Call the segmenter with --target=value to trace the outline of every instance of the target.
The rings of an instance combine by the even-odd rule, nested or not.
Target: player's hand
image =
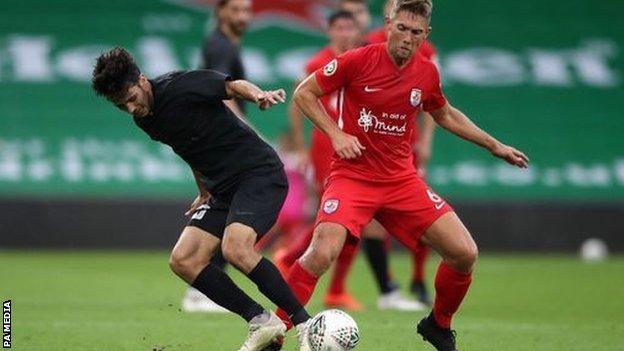
[[[190,216],[202,205],[207,202],[210,198],[210,194],[199,194],[192,203],[189,208],[185,213],[185,216]]]
[[[508,163],[515,166],[522,168],[527,168],[529,163],[529,158],[522,152],[512,147],[502,144],[500,144],[490,151],[495,156],[500,158],[504,160]]]
[[[262,92],[256,96],[256,102],[258,106],[261,110],[265,110],[271,107],[280,103],[285,103],[286,99],[286,93],[284,89],[277,89],[279,90],[265,91]]]
[[[331,139],[332,145],[335,151],[341,159],[353,159],[358,157],[362,155],[362,151],[366,149],[359,141],[357,137],[340,131],[338,134]]]

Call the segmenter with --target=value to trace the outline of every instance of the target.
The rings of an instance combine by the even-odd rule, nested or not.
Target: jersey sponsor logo
[[[375,133],[380,134],[398,136],[403,136],[407,130],[407,116],[403,114],[387,113],[382,113],[382,119],[372,113],[372,111],[365,108],[363,108],[360,112],[358,121],[358,125],[363,128],[366,133],[372,128]]]
[[[422,92],[421,90],[417,88],[413,88],[411,91],[410,96],[410,104],[414,107],[416,107],[420,105],[421,101]]]
[[[429,189],[427,189],[427,193],[431,201],[433,202],[436,209],[437,210],[439,210],[444,206],[445,202],[442,198],[431,190]]]
[[[371,88],[367,85],[366,87],[365,85],[364,91],[367,92],[375,92],[383,90],[380,88]]]
[[[336,72],[338,63],[336,59],[334,59],[324,66],[323,71],[324,75],[326,76],[330,76],[334,74]]]
[[[337,199],[327,199],[323,205],[323,210],[326,214],[330,214],[335,213],[339,206],[339,200]]]

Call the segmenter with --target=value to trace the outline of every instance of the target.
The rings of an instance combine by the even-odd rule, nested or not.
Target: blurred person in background
[[[357,40],[357,46],[364,46],[369,44],[366,38],[366,34],[371,24],[371,16],[369,8],[366,0],[340,0],[339,5],[339,9],[345,11],[352,13],[355,19],[357,26],[359,34]]]
[[[303,121],[304,117],[295,105],[291,104],[290,116],[292,133],[300,158],[306,166],[310,162],[314,172],[315,187],[319,199],[325,187],[325,182],[328,177],[334,151],[329,138],[316,128],[312,130],[310,151],[306,148],[303,133]],[[329,44],[309,60],[304,68],[307,76],[345,52],[358,46],[362,37],[361,27],[353,13],[342,9],[332,14],[328,20],[328,30]],[[387,254],[382,241],[385,230],[374,220],[367,228],[364,235],[376,236],[375,242],[380,242],[382,245],[372,246],[370,251],[374,253],[367,256],[372,267],[381,294],[378,301],[378,308],[406,311],[424,310],[424,306],[403,296],[397,286],[391,279],[388,273]],[[346,281],[358,251],[358,246],[345,246],[336,262],[329,287],[324,299],[325,305],[330,308],[342,308],[354,311],[362,310],[363,306],[346,290]],[[274,260],[282,272],[286,273],[295,260],[301,256],[307,247],[312,237],[311,227],[306,234],[292,243],[288,249],[277,253]],[[338,121],[342,95],[337,91],[321,98],[320,102],[329,116]],[[358,6],[366,3],[358,1],[353,2]]]
[[[242,39],[252,19],[252,0],[218,0],[215,6],[215,10],[216,26],[205,40],[202,47],[202,55],[201,68],[208,69],[212,69],[226,74],[230,76],[234,79],[247,79],[240,52],[240,47]],[[239,116],[243,116],[245,111],[245,102],[240,99],[234,99],[236,103],[233,108],[234,112]]]
[[[235,79],[246,79],[245,71],[240,54],[240,46],[242,38],[252,18],[252,0],[218,0],[215,6],[214,16],[216,20],[216,26],[205,40],[202,46],[201,68],[210,69],[224,73]],[[182,310],[189,312],[204,312],[225,313],[228,311],[212,301],[203,294],[190,286],[182,300]],[[225,100],[224,102],[238,117],[243,118],[246,109],[244,100],[238,98],[233,100]],[[220,250],[213,259],[213,263],[222,269],[226,269],[226,262]]]
[[[421,118],[416,121],[420,123],[414,128],[413,139],[414,163],[419,172],[422,177],[426,177],[426,167],[431,157],[435,127],[435,122],[428,112],[421,111]],[[413,269],[410,290],[417,298],[421,302],[428,305],[432,304],[425,280],[425,268],[430,249],[425,245],[419,243],[412,255]],[[418,46],[418,53],[436,64],[439,68],[436,49],[427,38]],[[388,28],[384,25],[368,33],[366,37],[367,41],[371,44],[382,43],[387,41]],[[387,19],[392,9],[395,0],[386,0],[383,11],[384,20]],[[364,239],[365,245],[378,245],[380,244],[370,239]],[[390,248],[387,242],[386,248]]]

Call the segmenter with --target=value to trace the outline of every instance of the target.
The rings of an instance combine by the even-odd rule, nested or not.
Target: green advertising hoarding
[[[438,50],[445,91],[452,103],[466,112],[476,123],[504,141],[525,150],[533,161],[528,171],[515,170],[473,146],[440,129],[436,135],[433,158],[429,168],[429,182],[441,194],[452,198],[514,200],[598,200],[617,201],[624,198],[624,75],[624,23],[618,17],[624,10],[624,2],[613,0],[592,4],[582,1],[476,1],[442,0],[435,2],[432,38]],[[166,147],[152,142],[135,127],[129,118],[94,96],[88,85],[94,58],[105,49],[119,44],[133,52],[148,77],[171,70],[198,67],[200,43],[209,26],[210,5],[201,1],[111,0],[78,1],[4,0],[0,4],[0,196],[138,197],[143,196],[190,197],[195,191],[189,169]],[[251,80],[265,87],[284,87],[290,92],[307,58],[326,43],[320,25],[331,1],[281,0],[256,0],[256,20],[244,40],[244,61]],[[249,118],[262,133],[273,141],[288,128],[285,105],[267,113],[250,108]],[[380,11],[380,1],[372,3],[373,11]]]

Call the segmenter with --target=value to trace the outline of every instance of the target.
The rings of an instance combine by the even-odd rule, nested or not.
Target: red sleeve
[[[428,112],[436,110],[444,106],[447,102],[442,90],[439,73],[437,69],[433,63],[431,63],[432,71],[432,80],[431,90],[429,94],[428,93],[426,99],[423,103],[423,110]]]
[[[328,63],[323,67],[316,70],[315,73],[316,80],[322,91],[326,94],[339,89],[341,87],[348,85],[352,78],[357,64],[356,62],[361,50],[357,49],[344,53]]]

